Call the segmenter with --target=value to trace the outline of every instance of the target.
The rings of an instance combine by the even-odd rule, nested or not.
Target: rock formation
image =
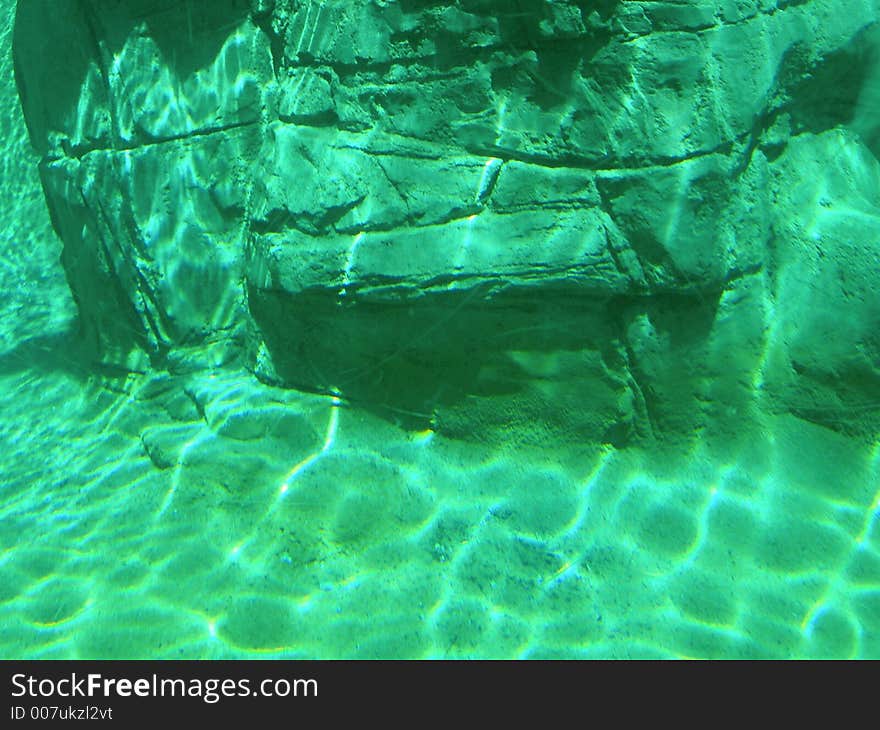
[[[184,370],[242,362],[266,382],[340,396],[415,428],[431,427],[462,438],[628,443],[635,438],[672,438],[710,427],[733,439],[756,407],[785,412],[849,433],[868,435],[880,428],[880,301],[874,292],[880,271],[880,122],[877,0],[702,0],[688,3],[602,0],[138,0],[33,0],[19,4],[15,33],[16,78],[54,227],[64,242],[63,262],[94,359],[121,367]]]

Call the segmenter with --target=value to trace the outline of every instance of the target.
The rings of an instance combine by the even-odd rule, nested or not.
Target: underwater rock
[[[64,243],[63,261],[87,340],[104,362],[186,371],[238,362],[273,384],[339,395],[414,428],[430,427],[470,439],[503,436],[521,444],[550,438],[623,444],[635,437],[696,432],[705,422],[742,417],[737,403],[755,395],[744,383],[779,381],[783,371],[826,383],[818,401],[837,398],[833,363],[790,371],[821,330],[820,318],[803,318],[798,337],[782,336],[767,320],[805,306],[797,292],[779,285],[780,272],[815,265],[790,222],[804,214],[805,199],[785,190],[790,171],[833,142],[870,174],[876,126],[858,106],[876,60],[860,50],[878,10],[876,2],[840,0],[724,3],[621,2],[468,0],[452,4],[366,0],[191,0],[185,3],[33,0],[18,5],[14,45],[17,82],[53,223]],[[821,291],[867,323],[840,333],[833,350],[860,375],[850,400],[863,403],[878,383],[873,305],[867,296],[848,298],[831,287]],[[857,271],[872,228],[864,220],[849,242],[824,249],[842,271]],[[855,72],[851,99],[839,89],[843,69]],[[777,388],[784,408],[795,403]]]
[[[3,233],[0,238],[0,288],[5,293],[0,301],[0,354],[21,361],[27,348],[45,347],[52,334],[67,327],[77,313],[58,259],[62,247],[51,226],[37,169],[38,156],[34,152],[22,114],[14,76],[11,48],[16,0],[1,0],[0,5],[0,42],[5,49],[0,58],[0,125],[3,141],[3,152],[0,167],[3,183],[0,193],[0,207],[3,211]]]

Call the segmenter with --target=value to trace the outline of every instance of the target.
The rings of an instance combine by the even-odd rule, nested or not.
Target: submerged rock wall
[[[0,0],[0,92],[0,140],[3,146],[0,161],[0,211],[0,292],[0,357],[8,354],[11,361],[26,361],[18,349],[26,340],[45,339],[64,331],[75,313],[63,272],[57,261],[62,247],[51,227],[37,170],[38,158],[31,146],[23,119],[14,77],[11,48],[16,6],[15,0]]]
[[[33,0],[19,4],[15,35],[16,76],[52,219],[64,243],[63,261],[94,358],[128,368],[193,369],[241,361],[267,382],[335,394],[415,428],[431,427],[455,436],[535,442],[559,439],[624,444],[637,437],[675,438],[708,429],[730,444],[757,408],[786,411],[836,429],[870,436],[880,425],[880,306],[873,292],[880,275],[880,41],[877,0],[661,2],[511,0],[174,0]]]

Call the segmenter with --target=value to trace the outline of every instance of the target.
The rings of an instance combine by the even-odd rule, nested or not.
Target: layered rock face
[[[847,432],[870,436],[880,426],[880,300],[873,291],[880,276],[880,65],[877,0],[661,2],[511,0],[131,0],[33,0],[19,4],[14,42],[17,81],[54,226],[64,242],[63,262],[94,359],[124,368],[181,370],[241,361],[267,382],[340,396],[415,428],[429,427],[463,438],[611,442],[695,433],[707,427],[732,437],[759,408],[783,411]]]

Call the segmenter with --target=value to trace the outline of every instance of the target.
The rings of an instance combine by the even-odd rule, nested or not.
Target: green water
[[[479,19],[493,18],[480,3],[359,3],[364,33],[334,37],[333,53],[358,55],[332,71],[350,74],[348,107],[327,108],[323,89],[292,104],[270,139],[310,145],[311,173],[246,168],[269,138],[200,151],[203,131],[180,144],[137,138],[170,123],[159,98],[195,78],[236,100],[251,92],[246,71],[224,74],[236,47],[260,36],[248,3],[229,3],[232,20],[199,46],[202,2],[185,3],[192,24],[149,27],[168,65],[150,77],[151,52],[119,54],[122,72],[144,71],[156,96],[133,94],[135,140],[59,158],[32,149],[12,70],[13,1],[0,1],[0,125],[3,148],[0,261],[0,658],[880,658],[880,327],[880,123],[880,7],[872,1],[835,15],[832,2],[758,3],[745,21],[725,20],[729,3],[695,3],[692,19],[664,3],[523,3],[499,26],[506,43],[522,16],[551,38],[576,9],[602,33],[645,33],[619,44],[699,42],[701,50],[669,58],[673,76],[706,97],[695,106],[722,110],[701,127],[667,91],[630,86],[669,113],[640,136],[611,102],[601,127],[625,155],[577,134],[578,87],[565,85],[571,41],[511,79],[540,79],[544,97],[509,96],[503,122],[489,118],[494,148],[429,154],[415,129],[446,113],[424,89],[407,102],[381,97],[394,134],[386,137],[341,121],[375,79],[356,75],[377,66],[385,39],[368,31],[378,14],[431,12],[437,39],[473,32],[468,52],[448,41],[437,77],[483,61]],[[146,274],[165,322],[124,341],[152,304],[117,304],[143,290],[113,257],[105,279],[58,200],[70,200],[62,175],[78,180],[86,210],[121,199],[102,157],[130,153],[141,180],[183,180],[132,194],[132,224],[157,233]],[[634,288],[554,260],[552,252],[593,251],[590,212],[600,206],[614,223],[617,265],[635,250],[647,284]],[[270,214],[243,228],[235,200],[214,219],[200,205],[243,170],[279,189],[293,223],[276,231]],[[289,35],[323,37],[319,17],[342,4],[278,2],[290,10]],[[381,259],[388,231],[425,224],[437,245]],[[562,136],[584,154],[555,159],[555,142],[524,132],[543,114],[562,114]],[[380,175],[350,148],[363,143],[376,158],[413,155]],[[735,141],[688,152],[687,138],[725,134]],[[781,57],[818,59],[790,83]],[[405,192],[406,215],[391,195],[373,191],[386,176]],[[181,60],[164,34],[183,34],[198,53]],[[516,248],[543,252],[532,270],[505,255]],[[448,215],[443,206],[459,178],[467,204]],[[725,73],[739,63],[755,87],[735,89]],[[729,34],[751,23],[764,23],[747,48]],[[40,158],[57,219],[53,230],[38,170]],[[345,209],[331,225],[308,208]],[[648,149],[653,144],[683,149],[675,161]],[[311,46],[301,68],[322,67],[322,55]],[[80,227],[122,235],[124,228],[90,222]],[[240,263],[239,243],[265,270]],[[615,75],[587,54],[584,69]],[[765,110],[753,120],[747,107],[758,96]],[[169,5],[137,0],[138,14]],[[241,128],[263,136],[266,118]],[[513,40],[503,54],[532,53]],[[771,177],[773,195],[752,196]],[[306,83],[337,83],[330,72]],[[692,69],[681,58],[711,58]],[[492,291],[495,271],[507,288]],[[716,154],[733,162],[714,170]]]

